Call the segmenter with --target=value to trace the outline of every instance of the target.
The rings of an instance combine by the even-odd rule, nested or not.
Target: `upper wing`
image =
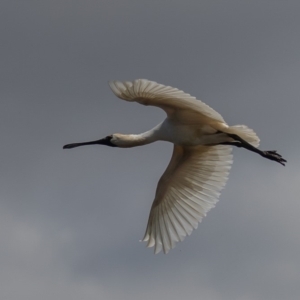
[[[155,82],[144,79],[139,79],[132,82],[124,81],[126,82],[114,81],[109,82],[110,87],[117,97],[129,101],[134,101],[146,105],[156,106],[165,110],[169,117],[175,118],[186,123],[187,121],[195,123],[200,118],[210,119],[212,121],[225,122],[221,115],[204,103],[188,94],[176,88],[159,84]]]
[[[226,183],[230,168],[232,163],[231,146],[220,145],[214,146],[209,146],[185,147],[174,145],[173,155],[169,164],[165,172],[159,181],[156,192],[156,196],[152,205],[145,235],[143,241],[147,241],[147,247],[151,247],[155,246],[154,250],[156,254],[162,250],[166,253],[175,246],[175,242],[182,241],[186,235],[190,235],[193,229],[197,228],[198,224],[210,209],[215,206],[220,194],[219,191],[223,188]]]

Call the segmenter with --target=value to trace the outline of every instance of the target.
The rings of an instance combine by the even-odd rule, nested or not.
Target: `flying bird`
[[[146,230],[143,241],[147,243],[147,247],[154,247],[154,252],[159,253],[162,249],[165,254],[175,246],[176,242],[181,241],[195,229],[209,210],[214,207],[220,194],[220,190],[225,186],[232,163],[232,146],[246,149],[256,153],[267,159],[272,160],[284,165],[286,161],[277,151],[263,151],[258,148],[260,140],[254,131],[243,125],[228,126],[221,115],[207,105],[181,90],[144,79],[139,79],[132,82],[110,81],[109,85],[116,96],[124,100],[161,108],[166,112],[167,116],[165,120],[150,130],[140,134],[124,134],[116,133],[95,141],[69,144],[65,145],[63,149],[69,149],[85,145],[104,145],[112,147],[126,148],[145,145],[157,141],[166,141],[174,144],[173,153],[168,166],[158,183],[154,200],[151,209]]]

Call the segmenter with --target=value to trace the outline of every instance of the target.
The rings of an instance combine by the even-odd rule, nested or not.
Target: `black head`
[[[112,142],[111,140],[113,139],[113,135],[108,135],[110,136],[106,136],[105,138],[98,140],[98,144],[104,145],[112,147],[116,147],[118,146],[113,143]]]

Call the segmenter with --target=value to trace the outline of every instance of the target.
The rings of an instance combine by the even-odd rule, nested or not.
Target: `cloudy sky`
[[[300,162],[299,158],[300,64],[300,1],[284,1],[130,1],[126,0],[88,1],[17,1],[1,1],[0,10],[1,57],[0,72],[0,130],[1,134],[0,157],[0,298],[6,300],[36,300],[153,299],[266,300],[299,299],[300,295]],[[130,80],[144,78],[180,88],[202,100],[221,113],[229,124],[246,124],[257,132],[261,139],[261,149],[278,150],[288,161],[286,168],[241,149],[234,149],[234,163],[227,186],[223,191],[219,202],[195,231],[167,255],[155,255],[139,241],[143,236],[156,185],[170,158],[172,145],[161,142],[128,150],[94,146],[62,151],[63,144],[101,138],[114,132],[139,133],[151,128],[164,118],[164,112],[158,109],[127,103],[116,98],[107,85],[108,79]]]

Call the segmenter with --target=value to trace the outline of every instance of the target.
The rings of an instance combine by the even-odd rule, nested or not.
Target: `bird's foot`
[[[277,151],[273,150],[275,151],[263,151],[263,152],[262,156],[268,159],[273,160],[279,163],[284,166],[287,161],[283,158],[282,157],[281,155],[277,153]]]

